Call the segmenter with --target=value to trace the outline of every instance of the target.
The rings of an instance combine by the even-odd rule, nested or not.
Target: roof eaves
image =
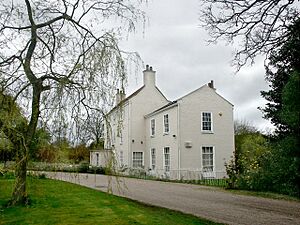
[[[159,108],[152,112],[144,116],[146,118],[150,117],[156,114],[168,109],[178,105],[177,99],[176,101],[169,102],[169,103],[165,105],[160,108]]]
[[[124,104],[130,99],[138,94],[145,86],[143,84],[143,86],[124,99],[110,110],[107,114],[108,115],[112,112],[117,108]]]
[[[159,92],[167,101],[172,102],[168,100],[158,87],[155,86],[155,87]]]
[[[205,85],[203,85],[200,87],[192,91],[181,97],[176,100],[177,101],[178,101],[184,98],[197,91],[205,87],[209,87],[208,86],[206,83]],[[218,93],[217,93],[216,89],[213,88],[214,92],[220,97],[231,105],[234,106],[234,105]]]

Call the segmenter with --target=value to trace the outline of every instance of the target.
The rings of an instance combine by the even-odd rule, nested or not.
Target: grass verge
[[[271,192],[255,191],[242,190],[236,189],[227,189],[224,191],[240,195],[252,196],[266,198],[278,200],[295,201],[300,202],[300,200],[299,198],[287,195],[280,194]]]
[[[39,179],[30,177],[28,180],[28,191],[31,201],[31,205],[24,207],[19,206],[6,208],[3,205],[9,200],[12,189],[14,183],[14,179],[0,178],[0,224],[53,224],[58,224],[62,225],[71,224],[119,224],[158,224],[162,225],[167,224],[173,225],[180,224],[217,224],[207,220],[178,212],[162,208],[146,205],[124,198],[118,197],[77,185],[64,182],[46,179]]]

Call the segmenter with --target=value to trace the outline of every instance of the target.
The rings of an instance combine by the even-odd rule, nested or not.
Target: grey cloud
[[[243,68],[238,74],[234,74],[234,68],[231,67],[230,63],[234,46],[226,46],[223,42],[216,45],[208,45],[205,41],[208,37],[206,31],[202,30],[198,25],[198,0],[190,1],[170,0],[168,1],[154,1],[149,3],[149,10],[150,28],[146,27],[145,38],[140,34],[130,37],[129,41],[121,43],[125,49],[133,51],[138,51],[145,63],[152,65],[157,72],[157,84],[159,87],[170,100],[174,100],[212,80],[214,80],[218,92],[235,105],[235,118],[248,120],[258,127],[261,128],[271,127],[269,122],[262,119],[262,113],[256,109],[265,103],[260,94],[260,90],[266,90],[268,87],[264,79],[264,73],[263,58],[258,58],[255,66]],[[129,92],[133,91],[137,88],[142,85],[142,72],[136,77],[129,77]]]

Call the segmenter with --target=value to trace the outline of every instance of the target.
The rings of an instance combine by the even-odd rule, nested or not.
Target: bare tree
[[[23,203],[27,202],[26,183],[26,173],[28,157],[28,153],[38,125],[48,125],[59,118],[63,118],[65,124],[69,125],[77,117],[87,117],[89,109],[102,107],[105,112],[104,105],[112,104],[111,97],[116,87],[122,85],[126,78],[125,61],[126,57],[118,46],[118,38],[122,36],[122,31],[129,32],[134,31],[136,23],[144,20],[144,13],[137,8],[143,1],[137,1],[133,4],[130,0],[37,0],[2,0],[0,6],[0,82],[6,93],[14,96],[14,100],[20,104],[29,122],[22,131],[23,136],[18,139],[16,166],[16,181],[12,196],[11,204]],[[10,129],[5,129],[4,133],[9,138]]]
[[[104,112],[100,110],[92,110],[90,114],[88,117],[83,119],[79,118],[80,120],[77,124],[76,128],[77,128],[77,136],[79,140],[77,141],[88,144],[93,148],[103,147],[104,129]]]
[[[289,35],[288,26],[296,20],[299,16],[299,0],[216,0],[199,0],[202,4],[201,7],[200,20],[205,28],[209,31],[211,38],[210,42],[215,42],[221,39],[225,39],[229,43],[235,42],[240,44],[234,56],[233,63],[238,70],[243,66],[249,62],[252,64],[256,56],[260,54],[267,54],[271,50],[280,46],[284,43]]]

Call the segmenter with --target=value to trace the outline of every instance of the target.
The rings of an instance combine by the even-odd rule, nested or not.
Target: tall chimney
[[[120,102],[121,101],[120,96],[120,91],[121,90],[117,89],[116,98],[116,104],[117,106]]]
[[[153,69],[152,66],[146,65],[146,69],[143,72],[143,77],[144,85],[147,86],[151,86],[155,87],[156,79],[156,73]]]
[[[124,89],[123,90],[117,89],[116,98],[116,105],[117,105],[126,98],[126,95]]]
[[[119,94],[120,96],[120,102],[124,100],[126,97],[126,95],[124,90],[125,89],[121,90]]]

